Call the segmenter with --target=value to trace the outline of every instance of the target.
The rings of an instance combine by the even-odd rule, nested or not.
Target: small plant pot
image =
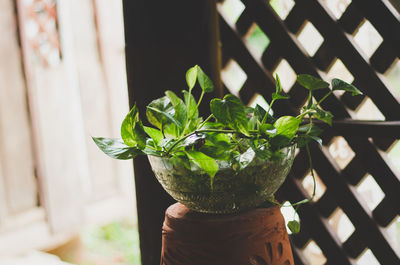
[[[255,209],[243,213],[220,215],[199,213],[191,210],[178,202],[166,210],[162,231],[161,265],[216,265],[294,265],[293,257],[289,239],[286,229],[285,222],[278,206]]]
[[[149,155],[148,158],[154,173],[162,186],[174,199],[195,211],[209,213],[232,213],[246,210],[257,207],[272,197],[283,183],[292,166],[295,147],[291,146],[281,149],[282,156],[274,160],[269,160],[254,158],[251,163],[244,168],[240,169],[236,163],[225,161],[217,161],[219,167],[218,171],[212,180],[206,173],[194,164],[190,162],[190,170],[182,164],[173,164],[169,158],[159,157]]]

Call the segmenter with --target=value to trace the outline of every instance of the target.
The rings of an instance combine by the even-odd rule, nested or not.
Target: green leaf
[[[169,124],[167,123],[171,122],[175,124],[180,127],[181,127],[181,123],[175,119],[172,115],[167,112],[161,110],[153,107],[147,106],[147,110],[155,117],[159,116],[158,117],[160,121],[165,120],[165,121],[160,123],[165,124]]]
[[[248,136],[248,129],[247,118],[245,112],[245,107],[239,99],[233,95],[229,94],[224,97],[223,101],[222,99],[213,99],[210,103],[210,109],[212,113],[218,121],[235,130]]]
[[[278,150],[283,147],[287,146],[291,144],[292,139],[284,135],[274,135],[270,140],[270,144],[273,150]]]
[[[125,144],[131,147],[137,147],[140,149],[144,149],[146,145],[146,134],[143,128],[142,122],[141,122],[139,118],[139,114],[136,105],[136,103],[126,116],[122,123],[121,128],[121,136]]]
[[[255,141],[254,140],[251,144],[251,147],[255,153],[258,158],[265,160],[270,158],[272,154],[272,151],[270,147],[265,145],[265,142],[262,142],[257,146]]]
[[[249,115],[248,116],[252,114],[254,114],[255,109],[251,107],[245,106],[245,113]]]
[[[274,93],[272,93],[272,98],[273,100],[284,99],[288,99],[291,98],[287,95],[280,94]]]
[[[284,136],[292,140],[294,136],[295,136],[301,122],[301,120],[291,116],[281,116],[274,124],[274,126],[277,130],[276,134]]]
[[[353,85],[346,82],[342,80],[336,78],[332,80],[332,90],[341,90],[352,93],[352,96],[359,95],[360,95],[364,94]]]
[[[259,131],[262,134],[264,134],[272,136],[276,135],[277,131],[277,129],[271,124],[264,124],[260,126]]]
[[[202,128],[203,129],[224,129],[225,127],[225,125],[221,123],[215,122],[210,122],[210,121],[206,123]]]
[[[193,119],[189,120],[188,125],[187,127],[189,132],[192,132],[196,130],[203,121],[203,119],[201,118],[195,118],[197,119],[191,118]]]
[[[205,143],[205,141],[206,135],[202,134],[193,134],[184,140],[181,144],[183,146],[185,146],[186,150],[190,149],[191,148],[198,151]]]
[[[300,232],[300,223],[294,220],[290,221],[289,221],[287,225],[290,230],[293,234],[296,234]]]
[[[104,153],[113,158],[123,160],[129,159],[133,158],[138,155],[142,155],[143,153],[139,148],[127,146],[122,139],[109,138],[97,137],[92,137],[93,140],[96,144]]]
[[[168,98],[173,106],[177,106],[181,104],[182,103],[183,103],[182,99],[177,96],[173,91],[169,90],[168,90],[164,92],[166,93],[165,94]]]
[[[197,78],[199,82],[200,86],[205,93],[208,93],[213,91],[214,90],[214,86],[212,81],[211,80],[203,71],[199,66],[197,69]]]
[[[255,130],[258,123],[259,123],[257,117],[255,116],[251,116],[248,120],[248,129],[251,130]]]
[[[325,88],[329,87],[329,83],[326,82],[320,79],[310,75],[306,74],[301,74],[297,76],[297,82],[301,85],[309,90],[316,90]]]
[[[313,104],[311,108],[317,112],[313,113],[313,117],[317,118],[317,119],[329,124],[331,127],[332,123],[333,115],[328,111],[323,110],[319,108],[314,104]]]
[[[317,126],[313,124],[307,124],[300,127],[299,128],[297,132],[298,133],[303,133],[309,135],[315,136],[319,136],[323,131],[322,129]]]
[[[266,110],[259,105],[257,104],[255,108],[254,109],[254,114],[257,118],[260,123],[263,119],[266,113]],[[271,124],[275,122],[275,120],[272,115],[268,114],[267,118],[265,122],[266,123],[271,123]]]
[[[244,138],[235,134],[231,136],[232,138],[232,142],[234,143],[236,150],[237,150],[241,153],[239,154],[243,153],[248,150],[249,147],[251,147],[251,140],[247,138]]]
[[[141,150],[144,154],[149,155],[157,156],[161,157],[165,154],[164,152],[160,150],[156,150],[151,148],[146,147],[145,149]]]
[[[187,156],[184,152],[180,151],[173,153],[171,159],[170,157],[170,161],[174,166],[174,170],[176,170],[182,175],[186,175],[190,174],[191,168],[190,162]]]
[[[145,126],[144,127],[144,131],[153,139],[154,143],[158,146],[160,142],[161,142],[164,137],[161,131],[157,130],[157,129]]]
[[[213,183],[213,179],[218,170],[218,165],[216,161],[212,158],[208,156],[201,152],[192,150],[189,150],[185,152],[189,158],[192,162],[198,166],[203,170],[210,176],[211,182],[212,183]]]
[[[175,143],[175,139],[168,138],[164,138],[164,140],[163,138],[159,145],[160,146],[165,150],[167,150]]]
[[[275,85],[276,83],[276,94],[280,94],[282,92],[282,88],[279,76],[278,75],[277,73],[276,75],[276,79],[275,77],[276,80]]]
[[[174,107],[168,97],[164,96],[164,97],[154,100],[147,106],[146,115],[149,122],[153,125],[162,130],[163,130],[165,125],[172,123],[176,124],[178,127],[182,127],[181,123],[174,118],[175,111]]]
[[[297,143],[297,147],[300,148],[304,146],[313,140],[320,144],[322,147],[322,139],[316,136],[308,135],[302,135],[298,137],[296,141]]]
[[[261,122],[266,113],[266,110],[259,105],[257,104],[254,109],[254,114],[258,119]]]
[[[191,94],[187,91],[183,90],[184,96],[184,98],[186,106],[190,106],[189,107],[188,113],[189,119],[196,119],[198,118],[198,114],[197,103],[193,95]],[[190,99],[190,105],[189,102],[189,97]],[[190,97],[188,96],[190,95]]]
[[[178,127],[176,124],[172,123],[165,125],[163,132],[164,132],[165,136],[169,138],[176,139],[180,136],[180,134],[182,127]]]
[[[192,67],[186,72],[186,81],[189,88],[190,91],[195,85],[197,77],[198,67],[199,69],[198,65],[196,65]]]
[[[281,92],[283,91],[282,88],[280,80],[278,74],[276,74],[276,79],[275,83],[276,87],[276,92],[274,93],[272,93],[272,99],[275,100],[282,99],[286,99],[291,98],[287,95]]]
[[[152,101],[147,107],[146,114],[148,120],[151,124],[160,129],[162,129],[163,125],[163,124],[167,122],[166,118],[161,115],[157,112],[149,110],[148,107],[158,109],[171,114],[174,115],[174,108],[171,102],[168,98],[169,97],[163,96],[165,97],[162,97]]]
[[[216,159],[223,160],[228,160],[233,147],[230,138],[227,134],[219,133],[207,133],[206,136],[206,140],[204,144],[199,151],[200,151],[209,156]]]
[[[168,89],[165,93],[167,97],[168,97],[174,107],[175,111],[174,118],[179,121],[182,125],[182,127],[184,127],[186,119],[187,114],[186,111],[186,106],[182,99],[178,97],[175,93],[169,90]]]
[[[318,136],[308,135],[308,137],[309,137],[313,140],[317,142],[321,147],[323,143],[321,138],[317,137]]]

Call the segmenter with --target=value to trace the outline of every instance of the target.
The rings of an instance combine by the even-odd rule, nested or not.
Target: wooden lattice
[[[53,66],[59,64],[61,57],[61,51],[58,27],[57,2],[56,0],[27,0],[25,1],[21,1],[21,8],[20,12],[22,15],[24,38],[26,40],[29,47],[36,59],[46,66]]]
[[[344,265],[349,264],[364,264],[361,257],[365,254],[375,257],[377,264],[393,265],[400,264],[399,246],[392,242],[385,228],[398,217],[400,210],[400,178],[399,167],[388,160],[386,152],[400,139],[400,86],[400,74],[393,77],[398,83],[390,83],[387,77],[399,63],[400,53],[400,14],[387,0],[328,0],[313,0],[281,1],[288,12],[274,11],[283,7],[265,0],[227,0],[219,2],[221,38],[224,70],[237,69],[229,76],[241,84],[237,88],[223,76],[226,92],[237,93],[245,103],[250,103],[261,96],[269,103],[274,87],[273,73],[281,67],[285,67],[297,74],[306,73],[330,79],[338,62],[342,67],[343,79],[353,83],[363,92],[365,96],[352,97],[346,94],[336,94],[323,104],[323,108],[332,112],[338,121],[323,134],[324,147],[312,146],[313,163],[320,183],[324,188],[314,202],[301,207],[298,212],[302,223],[302,233],[292,237],[295,248],[295,265],[318,264]],[[301,150],[296,158],[291,175],[279,192],[279,199],[295,202],[310,196],[303,184],[309,171],[306,153]],[[297,114],[306,100],[307,92],[292,81],[285,89],[292,98],[288,101],[274,105],[274,111],[280,114]],[[371,209],[356,187],[366,179],[377,183],[377,189],[381,189],[383,198]],[[354,228],[345,239],[335,231],[338,214],[350,222]],[[368,49],[359,37],[363,30],[363,25],[373,26],[377,35]],[[381,122],[359,122],[357,112],[368,103],[367,112],[379,112],[374,118],[385,120]],[[334,156],[335,145],[348,145],[349,155],[347,161],[340,161]],[[255,30],[264,35],[265,47],[254,47],[250,40]],[[307,257],[307,248],[319,248],[322,252],[317,258]],[[314,32],[313,43],[309,45],[303,43],[305,31]]]

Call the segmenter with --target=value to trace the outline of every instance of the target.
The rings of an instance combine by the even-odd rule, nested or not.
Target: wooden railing
[[[353,97],[346,94],[336,94],[324,101],[323,108],[332,112],[336,120],[331,128],[327,127],[323,136],[324,147],[312,146],[312,153],[319,184],[324,188],[317,200],[298,209],[302,225],[301,233],[293,237],[296,265],[323,264],[361,264],[367,254],[381,264],[397,264],[399,260],[398,247],[392,242],[386,230],[398,217],[400,206],[400,175],[398,167],[390,164],[387,153],[400,139],[399,126],[400,119],[399,88],[400,77],[394,76],[400,55],[399,34],[400,30],[399,13],[387,0],[328,0],[293,0],[281,1],[289,7],[283,12],[274,9],[267,0],[232,0],[218,1],[219,21],[215,21],[215,0],[201,1],[178,1],[161,2],[157,5],[143,0],[125,0],[124,4],[128,78],[131,106],[136,102],[142,111],[151,98],[161,95],[164,89],[181,90],[185,84],[181,73],[194,64],[199,64],[212,74],[214,81],[218,82],[218,46],[222,52],[222,76],[224,92],[237,94],[247,105],[258,101],[269,102],[275,86],[273,76],[275,72],[289,76],[282,81],[285,90],[290,96],[290,100],[278,102],[274,105],[273,111],[280,114],[296,114],[304,104],[307,96],[306,91],[294,83],[296,74],[306,73],[330,80],[337,67],[341,68],[339,78],[354,83],[365,95]],[[160,252],[160,229],[165,209],[172,201],[158,185],[145,158],[138,158],[135,163],[139,226],[143,265],[158,264]],[[299,201],[310,195],[304,183],[309,173],[308,162],[305,152],[299,151],[291,174],[279,193],[279,200]],[[364,184],[365,180],[371,181],[383,194],[376,206],[370,208],[356,186]],[[377,34],[377,45],[366,48],[360,45],[359,37],[365,25],[374,27]],[[350,156],[343,162],[333,155],[330,149],[339,142],[346,147]],[[336,229],[338,224],[335,216],[346,219],[354,231],[343,237]],[[374,122],[356,121],[366,114],[376,113],[376,117],[385,121]],[[261,46],[255,47],[251,40],[255,31],[262,35]],[[309,248],[320,250],[310,264]],[[343,2],[337,9],[332,9],[332,2]],[[308,38],[315,42],[310,46],[303,41]],[[314,96],[318,99],[327,91],[322,91]],[[315,32],[313,36],[304,35],[307,31]],[[230,78],[238,81],[228,82]]]
[[[324,147],[312,146],[312,156],[315,169],[325,188],[323,195],[316,201],[298,209],[302,227],[301,233],[292,237],[295,247],[296,265],[316,264],[309,261],[314,258],[307,254],[307,246],[313,241],[322,252],[313,261],[322,264],[354,264],[369,249],[380,264],[395,264],[399,262],[399,249],[391,240],[384,228],[397,218],[400,211],[400,176],[398,168],[390,164],[386,152],[400,137],[400,111],[399,96],[385,75],[400,56],[400,46],[399,37],[400,27],[399,14],[388,1],[373,0],[369,1],[353,0],[338,18],[323,1],[309,0],[298,0],[283,20],[267,0],[226,0],[219,3],[223,62],[223,71],[228,71],[233,61],[239,66],[246,76],[246,80],[238,93],[243,101],[250,104],[257,94],[262,96],[268,103],[274,89],[273,72],[279,72],[279,64],[284,60],[289,64],[295,74],[306,73],[330,79],[329,73],[337,59],[341,60],[353,78],[352,82],[363,92],[365,96],[336,95],[324,103],[323,108],[332,112],[337,120],[332,127],[325,126]],[[279,192],[279,199],[294,202],[310,196],[303,184],[303,180],[309,173],[306,151],[300,151],[296,158],[291,175]],[[375,208],[369,209],[356,187],[369,173],[384,193],[384,197]],[[357,32],[364,23],[371,23],[383,39],[382,43],[370,55],[362,49],[357,42]],[[294,83],[287,91],[291,97],[289,102],[274,105],[274,111],[280,114],[297,113],[306,100],[306,91]],[[329,146],[336,136],[342,136],[354,155],[342,169],[329,150]],[[379,110],[386,121],[357,121],[357,110],[369,99]],[[342,217],[346,216],[354,228],[345,240],[340,238],[330,222],[333,215],[340,208]],[[255,27],[259,27],[270,42],[260,58],[255,55],[248,39]],[[313,51],[307,50],[307,44],[302,43],[301,34],[310,22],[323,40]],[[226,11],[229,5],[238,6],[239,1],[242,5],[242,12],[235,22]],[[226,86],[227,92],[232,92],[231,88]],[[318,40],[311,35],[313,43]],[[318,100],[323,93],[315,95]]]

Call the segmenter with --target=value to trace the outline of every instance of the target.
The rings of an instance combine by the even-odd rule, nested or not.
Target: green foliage
[[[241,133],[248,136],[249,135],[248,130],[248,122],[245,111],[245,107],[239,99],[235,95],[228,94],[222,99],[224,100],[218,99],[213,99],[210,103],[210,108],[211,112],[217,120],[228,127]]]
[[[203,71],[200,67],[198,67],[197,74],[198,81],[200,85],[200,86],[204,92],[208,93],[213,91],[214,90],[214,86],[211,80]]]
[[[326,82],[320,79],[310,75],[306,74],[300,74],[302,75],[298,75],[297,80],[298,83],[309,90],[316,90],[325,88],[329,87],[329,83]]]
[[[129,159],[133,158],[138,155],[143,154],[143,152],[139,149],[135,147],[131,147],[126,145],[121,139],[108,138],[98,137],[92,137],[92,138],[96,144],[104,153],[113,158],[123,160]]]
[[[136,105],[134,105],[134,106],[125,118],[121,126],[121,136],[125,144],[131,147],[136,147],[139,149],[144,149],[146,145],[146,138],[144,129],[142,123],[139,119],[139,114],[137,110]]]
[[[189,88],[189,90],[193,89],[195,85],[197,77],[197,73],[198,67],[196,64],[195,66],[189,69],[186,74],[186,81]]]
[[[158,130],[154,128],[150,127],[144,126],[144,131],[150,136],[153,141],[155,145],[156,146],[160,146],[160,144],[164,137],[162,133]]]
[[[185,103],[187,107],[188,118],[191,119],[191,118],[194,119],[198,117],[198,110],[197,103],[193,95],[187,91],[183,91]]]
[[[291,116],[282,116],[284,117],[280,117],[274,124],[274,128],[275,127],[277,131],[276,134],[284,136],[290,139],[290,140],[293,139],[297,131],[300,124],[301,120]]]
[[[280,80],[278,75],[276,73],[276,92],[274,93],[272,93],[272,98],[273,100],[282,99],[289,99],[289,96],[286,95],[281,92],[283,91],[282,89]]]
[[[351,84],[349,84],[342,80],[336,78],[332,80],[332,89],[333,91],[337,90],[341,90],[352,93],[353,96],[357,95],[361,95],[362,93],[361,91],[356,88],[356,87]]]
[[[244,106],[242,102],[236,96],[228,94],[222,99],[213,99],[210,103],[210,110],[212,114],[205,120],[199,116],[198,107],[202,100],[204,93],[212,92],[214,87],[211,80],[197,64],[189,69],[186,74],[188,89],[183,91],[183,98],[170,91],[166,91],[165,96],[154,100],[147,106],[146,113],[147,120],[154,127],[142,126],[136,104],[125,118],[121,127],[121,139],[99,138],[92,138],[102,151],[113,158],[122,159],[129,159],[143,154],[170,157],[187,165],[193,163],[202,169],[212,178],[218,170],[217,160],[237,161],[239,168],[246,167],[256,156],[263,159],[272,159],[279,156],[279,149],[296,144],[300,147],[305,146],[313,140],[322,145],[322,140],[318,137],[322,130],[312,124],[312,118],[318,119],[332,125],[333,114],[320,108],[319,104],[335,90],[342,90],[356,95],[361,93],[356,87],[338,79],[333,79],[332,88],[318,104],[313,103],[313,92],[319,89],[328,88],[329,84],[321,79],[305,74],[298,75],[297,82],[309,90],[308,104],[303,109],[301,114],[296,117],[292,116],[274,117],[269,113],[274,101],[290,98],[282,91],[281,83],[278,75],[276,75],[276,86],[268,111],[258,105],[254,108]],[[196,86],[197,81],[202,92],[198,103],[191,92]],[[299,126],[307,117],[311,123],[307,125]]]
[[[180,127],[181,127],[181,123],[174,118],[175,111],[174,107],[168,97],[164,96],[164,97],[154,100],[150,103],[147,107],[146,115],[149,122],[156,127],[163,131],[165,126],[170,124],[172,123]]]
[[[144,126],[140,120],[138,111],[135,105],[123,121],[121,128],[121,139],[93,138],[98,147],[106,154],[117,159],[129,159],[139,155],[152,155],[170,158],[172,162],[182,164],[189,170],[195,165],[208,174],[212,185],[214,176],[218,170],[217,160],[230,162],[235,170],[240,170],[248,166],[255,158],[267,160],[272,160],[282,156],[281,149],[293,145],[300,147],[305,146],[309,155],[308,144],[313,141],[323,144],[319,136],[322,130],[312,123],[314,118],[332,125],[333,114],[320,108],[320,104],[337,89],[357,95],[362,93],[352,85],[338,79],[332,79],[332,90],[328,89],[329,83],[307,74],[298,75],[297,82],[308,90],[309,95],[308,101],[301,114],[297,116],[290,116],[274,117],[270,114],[271,108],[275,101],[289,98],[282,90],[281,83],[278,75],[276,75],[276,88],[272,96],[272,100],[267,111],[257,104],[255,108],[245,106],[236,96],[229,94],[222,99],[211,99],[210,106],[211,115],[204,120],[199,115],[198,108],[205,93],[213,92],[214,87],[211,80],[197,64],[186,72],[186,80],[189,90],[184,90],[182,98],[169,90],[165,92],[165,96],[154,100],[147,106],[146,113],[147,120],[153,127]],[[317,104],[313,98],[313,92],[320,89],[328,91]],[[192,93],[196,86],[197,81],[201,90],[201,95],[197,102]],[[291,221],[288,226],[293,232],[298,231],[300,226],[297,222]],[[294,205],[302,204],[313,198],[302,201]],[[313,176],[312,163],[310,159],[310,167]],[[304,125],[305,120],[310,122]]]
[[[329,111],[325,111],[321,109],[314,104],[313,103],[310,109],[314,110],[316,112],[313,112],[313,117],[326,123],[330,125],[332,125],[332,120],[333,116]]]
[[[230,152],[233,148],[233,143],[232,145],[231,139],[227,134],[215,133],[207,133],[208,134],[205,134],[204,142],[200,145],[202,146],[196,146],[198,150],[211,157],[218,160],[228,160],[230,157]]]
[[[185,152],[190,160],[202,169],[209,175],[211,180],[211,184],[213,183],[213,179],[215,175],[218,170],[218,165],[214,158],[208,156],[201,152],[193,150],[187,150]]]
[[[181,99],[173,92],[169,90],[165,92],[165,94],[169,99],[175,110],[174,117],[179,123],[184,124],[187,117],[186,105],[185,104],[182,99]]]
[[[318,126],[311,124],[307,124],[300,127],[299,128],[297,132],[298,134],[297,142],[297,146],[300,148],[306,145],[313,140],[317,142],[321,145],[322,145],[322,139],[318,137],[322,132],[322,128],[321,130]]]
[[[198,65],[195,65],[187,71],[186,76],[186,80],[190,91],[194,88],[196,81],[197,79],[198,81],[200,86],[205,93],[213,92],[214,86],[211,80]]]
[[[298,221],[294,220],[290,221],[289,221],[287,225],[290,230],[293,234],[296,234],[300,232],[300,223]]]

